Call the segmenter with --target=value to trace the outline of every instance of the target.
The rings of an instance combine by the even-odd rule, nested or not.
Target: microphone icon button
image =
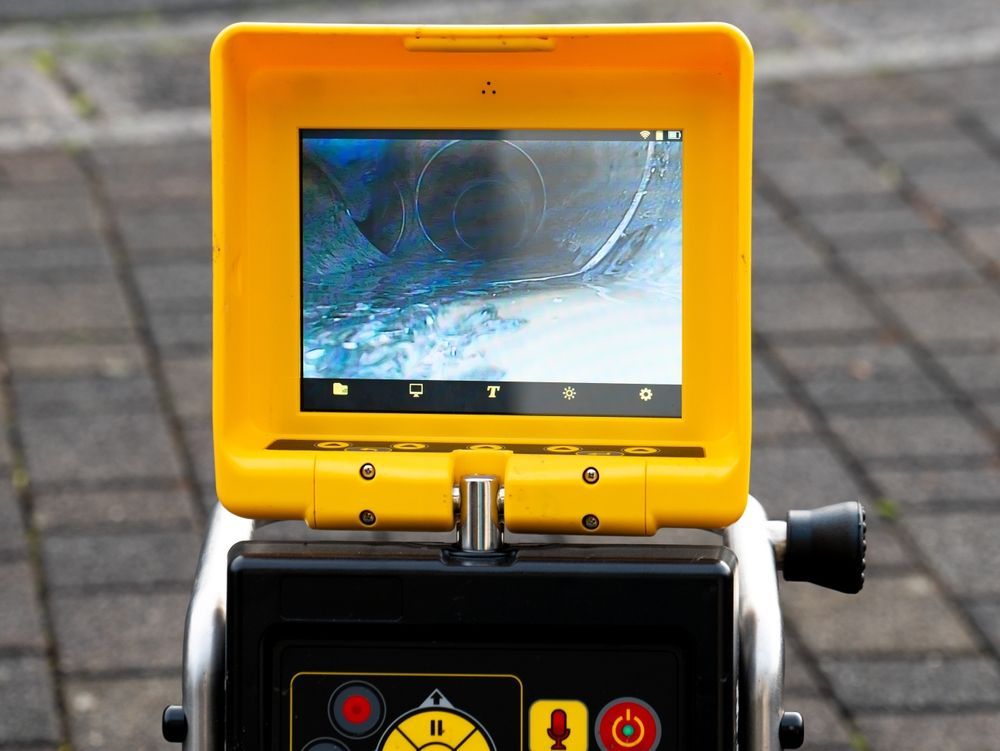
[[[564,740],[568,739],[572,731],[567,725],[567,721],[566,712],[562,709],[554,709],[551,714],[550,719],[550,726],[546,733],[554,742],[551,747],[551,751],[566,751],[566,747],[563,743]]]
[[[568,699],[542,699],[534,702],[529,709],[529,731],[530,751],[589,751],[589,723],[587,707],[582,701]]]

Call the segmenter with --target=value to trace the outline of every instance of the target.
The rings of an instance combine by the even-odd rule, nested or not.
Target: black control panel
[[[479,561],[431,547],[382,545],[243,543],[231,554],[227,636],[227,744],[243,751],[667,751],[734,748],[733,556],[725,549],[637,546],[629,548],[524,548]]]

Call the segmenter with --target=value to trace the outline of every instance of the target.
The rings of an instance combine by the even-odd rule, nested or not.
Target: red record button
[[[384,701],[380,693],[370,684],[354,680],[341,686],[331,696],[329,704],[329,713],[331,722],[343,735],[353,738],[363,738],[375,732],[381,724],[384,714]]]
[[[595,734],[602,751],[656,751],[660,738],[660,725],[658,716],[649,704],[635,698],[627,697],[614,700],[603,708],[597,718],[595,725]]]

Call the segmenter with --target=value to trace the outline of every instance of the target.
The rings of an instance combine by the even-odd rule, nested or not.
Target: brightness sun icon
[[[652,390],[649,388],[641,388],[639,392],[639,396],[641,400],[646,401],[651,400],[652,396]]]
[[[573,400],[576,395],[576,391],[574,387],[568,386],[563,389],[563,395],[564,399],[569,400]]]

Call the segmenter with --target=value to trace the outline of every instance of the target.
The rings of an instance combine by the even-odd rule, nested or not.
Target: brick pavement
[[[809,724],[807,747],[816,750],[993,749],[1000,731],[1000,583],[991,573],[1000,565],[1000,217],[1000,59],[833,77],[789,75],[780,55],[825,44],[865,43],[881,13],[850,4],[820,3],[806,17],[782,4],[746,2],[730,9],[758,44],[762,70],[785,71],[758,86],[756,109],[754,360],[755,434],[752,487],[772,514],[861,496],[872,511],[869,585],[860,597],[849,598],[803,585],[782,585],[788,626],[788,707],[803,710]],[[183,611],[207,507],[213,502],[210,423],[209,154],[204,129],[206,30],[225,16],[177,16],[177,27],[137,22],[53,45],[45,30],[0,37],[0,391],[0,697],[0,750],[166,748],[158,738],[158,711],[177,697]],[[645,3],[585,3],[569,18],[566,3],[539,2],[535,19],[614,17],[618,20],[662,18]],[[42,3],[0,9],[0,18],[18,20],[122,10],[122,3]],[[994,4],[971,2],[933,28],[957,32],[999,22]],[[898,32],[926,33],[931,5],[920,3]],[[150,6],[181,15],[198,2],[163,0]],[[503,12],[466,2],[464,13],[490,20]],[[120,33],[122,50],[107,55],[100,35]],[[456,7],[431,2],[420,7],[432,18]],[[245,5],[217,2],[228,13]]]

